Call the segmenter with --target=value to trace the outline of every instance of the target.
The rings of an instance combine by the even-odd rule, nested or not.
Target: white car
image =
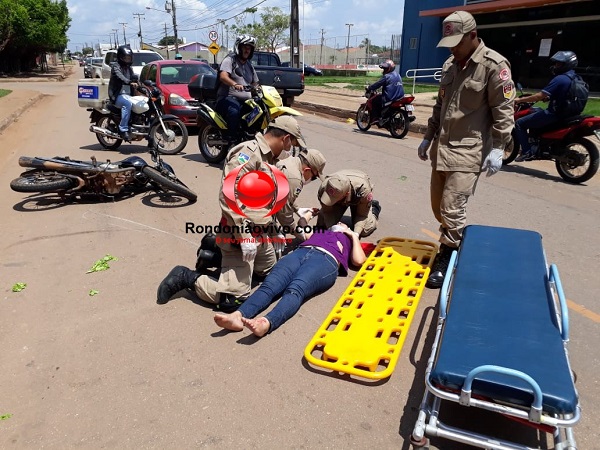
[[[133,61],[132,68],[135,74],[139,76],[143,67],[150,62],[165,59],[159,54],[150,50],[132,50],[133,56]],[[104,59],[102,66],[101,77],[104,78],[109,79],[111,74],[111,64],[117,61],[117,50],[110,50],[104,55]]]

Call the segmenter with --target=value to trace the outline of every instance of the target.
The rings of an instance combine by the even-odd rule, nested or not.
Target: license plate
[[[410,105],[406,105],[406,110],[409,111],[414,111],[414,106]]]

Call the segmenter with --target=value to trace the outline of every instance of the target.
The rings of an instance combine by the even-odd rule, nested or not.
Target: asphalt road
[[[61,83],[28,84],[27,89],[45,89],[49,94],[3,133],[0,151],[0,178],[4,187],[0,203],[3,230],[0,311],[0,366],[3,372],[0,387],[0,416],[11,415],[0,422],[0,448],[336,448],[407,448],[423,391],[423,374],[431,343],[438,291],[425,290],[394,374],[384,382],[370,383],[316,370],[303,362],[302,351],[352,278],[340,278],[331,290],[307,302],[297,315],[276,332],[258,341],[247,332],[225,334],[212,322],[213,310],[185,295],[161,307],[155,303],[157,284],[175,264],[193,265],[200,236],[185,233],[185,223],[214,224],[219,216],[217,197],[221,170],[202,161],[193,135],[183,153],[166,158],[186,184],[200,194],[195,205],[164,204],[152,193],[110,202],[61,203],[52,198],[33,199],[10,190],[7,183],[20,174],[18,156],[69,156],[75,159],[117,160],[134,153],[146,158],[144,146],[125,145],[118,151],[103,151],[89,130],[88,113],[76,105],[76,77]],[[580,449],[600,449],[596,420],[600,393],[598,337],[600,310],[596,298],[600,288],[597,266],[599,259],[600,178],[596,177],[585,185],[573,186],[562,182],[551,163],[535,162],[511,166],[491,178],[482,177],[468,208],[468,222],[536,230],[542,234],[548,261],[557,264],[570,305],[571,327],[570,353],[583,408],[583,418],[575,431]],[[380,225],[371,240],[394,236],[435,241],[437,224],[429,208],[429,165],[416,158],[417,137],[394,141],[385,130],[360,133],[354,125],[307,114],[298,120],[310,146],[318,147],[327,158],[326,172],[357,167],[371,174],[382,209]],[[449,415],[522,435],[534,447],[540,446],[536,434],[510,424],[492,424],[485,416],[454,408]],[[118,258],[106,272],[85,274],[92,264],[107,253]],[[314,182],[300,195],[302,206],[315,206],[317,186]],[[26,289],[16,294],[10,291],[15,282],[27,282]],[[440,449],[465,448],[437,442]],[[90,298],[89,289],[100,291]]]

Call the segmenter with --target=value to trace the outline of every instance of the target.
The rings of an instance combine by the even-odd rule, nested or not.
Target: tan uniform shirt
[[[484,160],[492,148],[503,149],[509,141],[514,124],[513,111],[513,102],[515,95],[514,83],[511,78],[510,63],[500,54],[488,48],[480,40],[480,44],[462,70],[452,56],[444,63],[438,96],[424,139],[431,141],[435,138],[431,153],[432,167],[439,171],[447,171],[480,172]]]
[[[302,162],[300,158],[291,156],[276,163],[276,167],[282,171],[286,177],[289,185],[288,199],[285,205],[276,215],[278,222],[283,226],[293,227],[296,222],[294,216],[294,212],[298,210],[298,206],[296,205],[296,201],[304,186],[302,172]],[[292,234],[294,231],[292,228]]]
[[[239,214],[232,210],[226,202],[223,192],[223,182],[229,173],[234,169],[244,164],[244,166],[237,175],[237,181],[245,174],[252,171],[262,170],[265,162],[274,166],[274,157],[268,144],[262,134],[258,133],[253,141],[246,141],[231,149],[226,158],[219,197],[222,214],[228,225],[233,226],[244,227],[248,224],[267,224],[273,221],[271,217],[263,217],[269,210],[265,209],[265,214],[261,214],[260,211],[255,211],[251,218]],[[244,233],[232,233],[238,238],[251,238],[251,234],[242,232]]]
[[[346,198],[339,201],[333,206],[342,205],[347,207],[351,206],[355,207],[354,226],[354,231],[360,234],[365,227],[367,219],[371,210],[371,204],[373,197],[373,187],[367,174],[358,170],[342,170],[327,176],[342,175],[348,178],[350,182],[350,190]],[[318,197],[321,198],[325,184],[323,182],[318,192]],[[328,208],[322,208],[323,211]]]

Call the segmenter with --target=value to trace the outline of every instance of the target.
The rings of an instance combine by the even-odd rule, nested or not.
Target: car
[[[203,62],[209,64],[209,61],[207,59],[199,57],[192,57],[194,58],[190,58],[190,60]]]
[[[86,58],[86,62],[84,66],[84,78],[93,78],[97,77],[97,72],[101,67],[103,59],[102,57],[89,57],[91,58]]]
[[[176,116],[188,126],[196,126],[197,122],[197,110],[200,102],[189,95],[188,84],[191,78],[200,74],[212,74],[216,76],[217,72],[207,64],[201,61],[187,60],[160,60],[150,62],[143,67],[140,76],[140,84],[147,80],[153,81],[160,90],[162,94],[162,99],[163,109],[165,114],[172,114]]]
[[[132,68],[134,73],[139,76],[144,66],[151,62],[164,59],[160,54],[150,50],[132,50],[133,58]],[[104,56],[104,59],[102,63],[101,76],[103,78],[110,78],[111,72],[111,64],[117,61],[117,50],[108,50]]]
[[[323,73],[320,69],[312,67],[306,64],[304,64],[304,75],[307,76],[321,76],[324,74]],[[285,67],[290,67],[290,63],[289,62],[285,62],[281,64]]]

